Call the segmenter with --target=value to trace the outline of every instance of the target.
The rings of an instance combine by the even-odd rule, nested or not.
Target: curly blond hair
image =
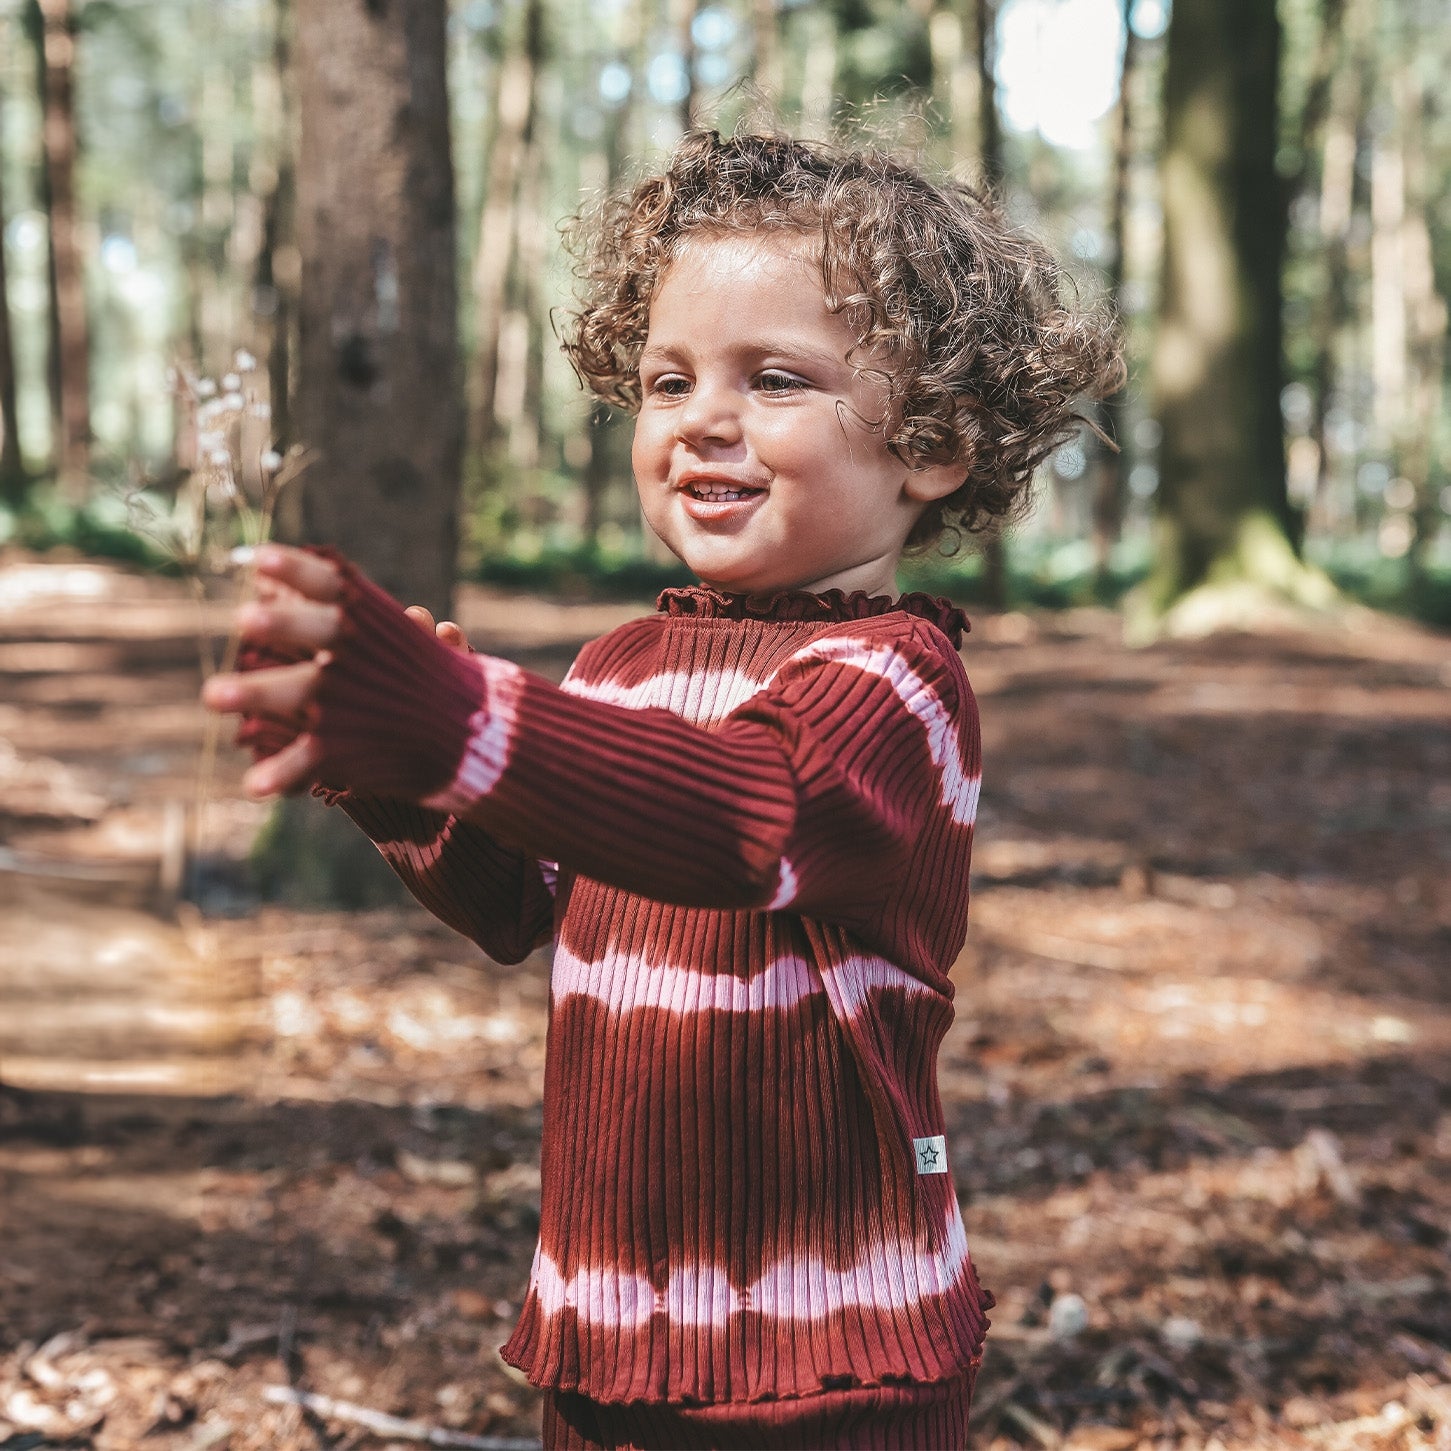
[[[1043,246],[1009,224],[991,197],[953,180],[929,180],[919,169],[882,151],[810,143],[777,134],[722,135],[695,129],[679,140],[666,168],[576,217],[568,230],[583,284],[579,307],[566,315],[563,346],[581,381],[598,399],[632,413],[641,405],[638,362],[647,334],[651,299],[682,244],[692,237],[777,230],[817,240],[827,302],[856,336],[860,370],[882,379],[887,391],[887,412],[879,424],[890,450],[910,467],[961,463],[963,484],[923,514],[907,543],[914,549],[1011,519],[1023,511],[1036,467],[1084,421],[1074,408],[1081,399],[1108,397],[1125,378],[1115,319],[1068,298],[1060,269]]]

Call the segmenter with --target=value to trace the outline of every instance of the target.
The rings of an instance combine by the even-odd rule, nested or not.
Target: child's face
[[[704,583],[727,591],[761,596],[789,589],[894,592],[896,568],[905,540],[927,502],[957,488],[965,470],[948,466],[912,472],[889,452],[880,433],[864,425],[883,416],[885,392],[880,382],[858,376],[846,359],[856,339],[843,321],[828,310],[819,265],[804,238],[769,235],[694,239],[686,244],[655,290],[640,367],[642,402],[634,433],[633,468],[647,523]]]

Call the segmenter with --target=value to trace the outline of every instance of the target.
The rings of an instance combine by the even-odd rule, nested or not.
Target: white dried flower
[[[279,470],[282,464],[282,455],[274,449],[270,449],[263,452],[260,457],[259,462],[261,469],[268,474],[272,474]]]
[[[245,399],[239,391],[228,391],[221,400],[223,407],[228,410],[242,410],[245,405]]]
[[[231,461],[230,454],[226,448],[212,448],[207,454],[208,462],[220,468],[229,468]]]
[[[211,398],[216,392],[216,383],[211,378],[202,378],[197,381],[196,388],[197,396],[201,398]]]
[[[209,424],[225,411],[224,406],[220,400],[213,399],[198,407],[196,417],[199,425]]]
[[[222,388],[228,392],[233,392],[240,389],[241,385],[241,378],[237,373],[233,372],[225,375],[222,380]]]
[[[247,410],[252,417],[265,420],[271,418],[272,412],[269,402],[254,402]]]
[[[234,362],[236,368],[239,373],[247,373],[255,370],[257,363],[255,356],[246,350],[238,350],[235,355]]]

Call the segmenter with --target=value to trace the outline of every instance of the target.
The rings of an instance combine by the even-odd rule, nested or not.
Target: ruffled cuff
[[[329,662],[322,669],[306,725],[320,749],[318,778],[331,788],[402,801],[422,801],[443,792],[454,783],[471,737],[487,723],[485,668],[488,657],[462,655],[421,631],[392,597],[368,580],[352,563],[333,555],[342,576],[341,619]]]
[[[300,714],[283,717],[262,713],[242,715],[234,740],[237,746],[250,750],[254,763],[273,756],[292,743],[305,728],[305,718]],[[247,641],[238,650],[235,668],[240,673],[294,664],[309,659],[309,652],[298,649],[282,650],[270,645]]]

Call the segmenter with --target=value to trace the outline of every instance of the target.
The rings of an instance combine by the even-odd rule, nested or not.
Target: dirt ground
[[[974,1417],[974,1446],[1104,1451],[1451,1447],[1451,641],[1374,616],[1331,633],[1241,635],[1127,651],[1111,615],[982,618],[964,648],[984,720],[986,768],[969,943],[956,969],[958,1017],[941,1060],[948,1131],[975,1260],[998,1299]],[[205,815],[204,915],[167,909],[198,765],[196,610],[181,586],[93,564],[0,562],[0,1446],[195,1451],[434,1445],[520,1446],[537,1437],[537,1398],[497,1360],[525,1285],[538,1219],[538,1149],[547,959],[501,969],[411,907],[349,915],[251,905],[240,863],[264,813],[235,796],[240,757],[223,748]],[[474,641],[558,677],[581,642],[637,610],[472,594],[463,615]],[[298,1392],[350,1403],[306,1409]]]

